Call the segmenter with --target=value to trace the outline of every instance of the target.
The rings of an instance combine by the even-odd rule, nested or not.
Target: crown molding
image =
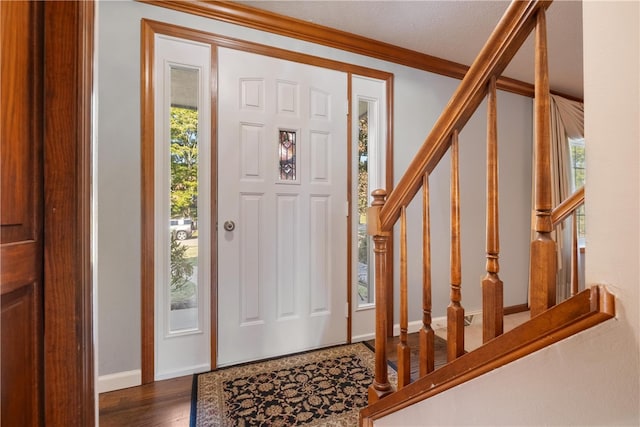
[[[294,18],[228,1],[204,0],[189,1],[179,0],[137,0],[140,2],[221,21],[317,44],[342,50],[458,79],[462,79],[468,70],[468,66],[354,34]],[[535,93],[533,84],[502,76],[497,81],[497,89],[533,98]],[[583,99],[553,91],[551,93],[583,103]]]

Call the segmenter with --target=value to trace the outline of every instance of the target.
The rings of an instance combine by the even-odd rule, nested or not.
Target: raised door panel
[[[40,331],[40,320],[37,314],[40,297],[38,283],[34,283],[30,285],[22,286],[11,292],[2,295],[2,307],[1,311],[2,321],[1,329],[2,339],[2,426],[32,426],[39,425],[40,379],[41,372],[34,364],[40,357],[39,352],[40,345],[37,338]]]
[[[42,78],[39,70],[42,66],[41,35],[36,34],[40,31],[42,19],[42,6],[37,2],[3,2],[0,6],[2,21],[1,25],[2,55],[0,87],[2,98],[0,138],[2,142],[1,171],[3,190],[0,194],[0,225],[0,242],[5,243],[36,239],[37,222],[40,215],[37,208],[41,185],[41,174],[37,173],[40,165],[42,128],[38,122],[41,115],[41,103],[36,101],[41,99]]]
[[[0,88],[2,95],[0,134],[1,165],[0,172],[0,263],[2,267],[0,271],[1,377],[2,400],[1,404],[2,426],[42,426],[43,410],[42,293],[42,166],[43,34],[44,2],[5,2],[0,4],[1,58]]]

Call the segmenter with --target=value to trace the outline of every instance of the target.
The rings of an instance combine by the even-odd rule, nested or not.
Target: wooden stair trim
[[[551,219],[554,226],[564,220],[568,217],[585,202],[585,190],[584,186],[583,186],[554,208],[551,214]]]
[[[615,297],[602,286],[594,286],[583,291],[571,298],[533,318],[527,322],[492,340],[477,349],[458,358],[454,361],[398,391],[364,408],[360,413],[360,426],[373,426],[373,421],[452,388],[566,338],[614,317],[615,313]]]

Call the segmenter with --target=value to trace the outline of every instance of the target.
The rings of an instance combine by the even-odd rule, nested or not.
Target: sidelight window
[[[143,155],[144,177],[153,184],[152,204],[143,204],[143,214],[146,221],[153,221],[153,238],[144,243],[153,243],[153,266],[154,365],[156,381],[205,369],[210,365],[210,320],[211,256],[211,167],[212,163],[211,118],[211,47],[207,44],[155,34],[153,47],[152,92],[147,94],[153,101],[153,143],[144,145]]]
[[[352,191],[351,202],[352,228],[352,277],[356,309],[364,309],[373,308],[375,303],[374,260],[372,239],[367,233],[367,212],[372,200],[371,192],[376,189],[385,188],[385,151],[386,147],[385,134],[386,124],[384,114],[385,108],[385,82],[377,79],[353,76],[352,131]]]

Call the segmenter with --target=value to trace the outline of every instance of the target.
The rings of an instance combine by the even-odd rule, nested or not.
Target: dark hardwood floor
[[[152,426],[189,426],[191,392],[193,375],[168,380],[158,381],[150,384],[99,394],[99,427],[118,427],[129,426],[133,427]]]
[[[411,349],[411,381],[415,381],[419,376],[419,333],[412,333],[407,335],[407,342]],[[447,355],[446,342],[447,341],[435,335],[434,340],[435,353],[434,362],[435,370],[446,363]],[[397,346],[399,342],[399,337],[390,337],[387,341],[387,360],[396,367],[397,365]],[[371,340],[366,342],[370,347],[374,348],[375,344],[375,340]]]
[[[101,427],[150,427],[189,426],[191,392],[193,375],[160,381],[150,384],[99,394],[99,422]],[[409,334],[408,339],[412,350],[411,354],[412,378],[416,378],[419,369],[418,358],[418,334]],[[435,362],[436,368],[446,363],[446,342],[440,338],[436,337],[436,347]],[[397,360],[396,354],[397,337],[388,339],[388,360],[395,364]],[[373,345],[374,341],[370,340],[368,344]]]

